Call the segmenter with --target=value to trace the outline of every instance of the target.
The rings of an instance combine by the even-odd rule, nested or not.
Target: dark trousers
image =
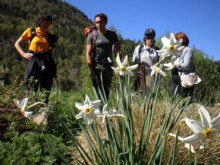
[[[172,82],[172,90],[173,96],[175,93],[181,95],[182,97],[186,97],[190,96],[192,98],[194,90],[194,87],[186,88],[182,87],[180,83],[178,83]]]
[[[40,90],[43,91],[43,90],[46,91],[46,98],[45,102],[48,102],[48,99],[51,88],[52,87],[53,79],[56,75],[56,66],[52,58],[45,59],[45,62],[43,63],[45,66],[44,70],[42,70],[42,67],[37,60],[39,60],[36,58],[31,59],[33,60],[28,61],[28,65],[25,76],[24,80],[25,90],[27,91],[32,90],[36,92],[40,86]]]
[[[107,66],[107,68],[106,66],[103,70],[97,69],[95,69],[96,79],[92,79],[92,83],[94,88],[95,88],[96,92],[97,93],[99,98],[101,99],[100,94],[102,94],[102,96],[106,96],[106,98],[108,101],[110,90],[113,74],[113,72],[112,68]],[[101,92],[101,93],[99,92],[100,90]]]
[[[178,94],[182,96],[182,97],[186,97],[190,96],[191,98],[191,102],[192,100],[194,89],[194,87],[186,88],[185,88],[181,86],[181,82],[180,77],[178,73],[178,71],[175,67],[175,69],[171,70],[172,84],[172,94],[175,95],[173,94]]]

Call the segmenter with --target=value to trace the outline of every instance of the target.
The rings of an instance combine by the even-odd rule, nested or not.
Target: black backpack
[[[57,44],[58,36],[53,34],[48,33],[48,38],[49,46],[51,47],[55,47],[56,42]],[[33,28],[31,30],[31,36],[28,44],[29,44],[30,46],[31,42],[36,35],[36,30],[37,29]]]

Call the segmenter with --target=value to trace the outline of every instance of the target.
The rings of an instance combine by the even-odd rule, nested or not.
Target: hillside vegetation
[[[58,42],[55,49],[53,51],[54,58],[57,64],[58,72],[56,84],[62,90],[78,89],[82,87],[82,84],[88,84],[88,82],[83,82],[82,77],[88,76],[87,67],[82,65],[85,61],[85,45],[84,28],[92,24],[92,21],[83,13],[78,9],[61,0],[38,0],[34,1],[30,0],[1,0],[0,4],[1,8],[0,19],[1,19],[0,28],[0,45],[1,43],[0,54],[1,66],[8,69],[8,73],[4,78],[4,83],[10,83],[17,78],[21,81],[23,80],[23,76],[26,66],[26,61],[20,57],[20,56],[15,50],[14,43],[17,39],[27,27],[35,27],[36,16],[41,12],[46,12],[52,15],[53,19],[52,27],[50,27],[50,32],[59,36]],[[219,62],[215,62],[206,54],[195,48],[195,63],[197,71],[202,79],[200,91],[197,95],[204,95],[212,91],[211,95],[213,95],[213,91],[219,86]],[[121,42],[123,55],[128,55],[131,60],[132,54],[136,44],[136,42],[128,39],[124,39],[120,34],[118,34]],[[169,78],[167,78],[165,85],[169,87]],[[160,48],[160,36],[156,43]],[[116,30],[113,26],[112,30]],[[27,45],[23,46],[27,48]],[[203,88],[201,92],[201,87]]]
[[[157,76],[154,86],[151,91],[141,94],[133,90],[133,77],[114,77],[107,110],[115,110],[122,115],[118,117],[113,115],[111,119],[103,118],[99,120],[94,119],[92,124],[88,126],[82,119],[76,121],[75,116],[79,112],[75,106],[76,102],[84,103],[87,94],[91,101],[97,100],[92,88],[85,59],[85,45],[84,28],[93,23],[86,15],[76,8],[61,0],[0,0],[0,46],[0,144],[0,160],[1,164],[98,164],[190,164],[219,164],[220,160],[218,155],[220,150],[219,133],[214,139],[207,139],[206,150],[200,150],[198,143],[194,146],[197,153],[193,155],[184,147],[183,143],[172,137],[168,137],[167,133],[176,133],[183,137],[191,136],[192,132],[181,120],[186,116],[192,119],[199,120],[197,104],[202,104],[210,114],[212,119],[219,114],[219,107],[215,104],[220,102],[220,61],[215,61],[202,51],[194,47],[195,57],[194,61],[197,72],[203,81],[195,87],[195,94],[191,105],[188,98],[183,99],[178,96],[174,97],[170,95],[170,76],[167,71],[167,77]],[[50,97],[48,105],[40,104],[44,97],[44,93],[34,93],[30,92],[27,104],[27,111],[33,111],[34,117],[31,121],[20,112],[21,108],[16,107],[14,99],[21,101],[24,97],[23,76],[27,63],[17,52],[14,47],[14,43],[27,27],[35,27],[35,19],[39,12],[46,12],[52,15],[53,21],[50,32],[59,36],[53,55],[57,65],[58,73]],[[123,55],[128,55],[130,65],[134,48],[140,41],[136,42],[125,38],[117,33],[120,39]],[[102,100],[99,110],[103,112],[105,101]],[[160,35],[155,43],[161,48]],[[110,127],[109,122],[114,122],[115,127]],[[110,29],[117,31],[117,26]],[[105,127],[102,126],[105,120]],[[28,45],[23,45],[25,49]]]

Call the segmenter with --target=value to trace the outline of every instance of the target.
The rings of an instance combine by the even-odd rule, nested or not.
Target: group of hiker
[[[48,29],[52,23],[52,16],[46,13],[41,13],[37,18],[37,28],[27,28],[15,43],[15,47],[19,54],[28,61],[28,64],[24,80],[25,89],[28,91],[32,89],[37,92],[38,89],[47,91],[47,97],[45,101],[47,103],[53,80],[56,75],[56,66],[52,57],[52,50],[58,38],[57,36],[49,33]],[[105,14],[101,13],[94,16],[94,27],[87,35],[86,58],[92,83],[99,97],[101,93],[107,100],[109,97],[110,90],[113,74],[112,68],[114,59],[112,57],[113,52],[122,59],[122,54],[119,40],[116,33],[105,28],[108,22],[108,18]],[[147,89],[151,88],[155,78],[151,74],[151,66],[158,62],[160,57],[157,51],[159,48],[155,46],[155,39],[156,33],[154,29],[148,28],[144,33],[143,42],[134,49],[132,64],[138,64],[139,66],[136,72],[134,86],[135,90],[139,89],[142,82],[143,72],[146,79],[144,83]],[[172,86],[172,93],[174,94],[178,93],[184,97],[193,95],[194,87],[186,88],[182,86],[179,73],[183,74],[187,74],[195,71],[193,60],[194,55],[192,49],[188,46],[189,40],[186,34],[181,32],[174,34],[177,41],[182,40],[183,49],[180,56],[181,62],[171,70]],[[23,42],[28,42],[28,50],[27,52],[23,50],[21,44]],[[36,81],[30,81],[31,76]],[[171,59],[174,61],[177,59]]]

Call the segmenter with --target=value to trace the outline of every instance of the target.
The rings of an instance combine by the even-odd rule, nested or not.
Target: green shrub
[[[8,142],[4,143],[0,141],[0,161],[4,164],[52,164],[61,162],[61,160],[60,155],[64,155],[65,153],[66,148],[61,138],[59,138],[49,134],[38,133],[32,132],[25,132],[24,134],[18,135],[11,139],[12,143]]]

